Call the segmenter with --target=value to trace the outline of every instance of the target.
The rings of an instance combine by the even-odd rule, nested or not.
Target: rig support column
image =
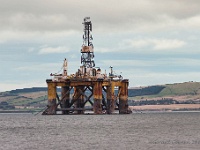
[[[75,105],[76,108],[83,108],[84,110],[84,94],[83,96],[84,92],[84,86],[79,86],[75,87],[75,89],[76,93],[74,94],[76,94],[75,99],[76,100]],[[76,113],[79,114],[84,114],[84,111],[82,110],[77,110]]]
[[[94,114],[102,114],[102,104],[101,106],[102,102],[102,81],[96,81],[95,83],[94,81],[93,92],[94,101],[93,108]]]
[[[113,86],[112,82],[110,82],[110,86],[107,86],[107,114],[112,114],[114,112],[115,108],[115,101],[114,96],[115,98],[114,93],[114,84]]]
[[[69,106],[70,102],[69,104],[70,98],[70,92],[68,92],[69,90],[69,86],[63,86],[61,89],[61,97],[62,101],[61,104],[62,108],[69,108]],[[62,114],[69,114],[69,111],[65,110],[64,111],[63,109]]]
[[[56,104],[56,87],[55,83],[48,83],[48,109],[49,107],[47,114],[52,115],[56,114],[57,105]]]
[[[128,80],[124,80],[121,82],[121,86],[118,88],[120,88],[119,91],[120,91],[119,96],[119,113],[122,114],[127,114],[129,113],[128,108]]]
[[[112,113],[111,110],[111,103],[112,97],[111,90],[111,86],[107,86],[106,90],[107,88],[107,112],[106,110],[107,114],[111,114]]]

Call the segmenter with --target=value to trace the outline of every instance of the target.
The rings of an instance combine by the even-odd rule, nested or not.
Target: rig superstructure
[[[64,59],[63,68],[63,74],[51,74],[53,77],[53,79],[48,79],[46,80],[48,87],[48,102],[47,109],[43,113],[43,115],[68,114],[84,114],[87,110],[93,111],[93,114],[104,114],[102,113],[110,114],[115,113],[115,110],[119,110],[119,114],[128,114],[131,112],[128,108],[128,86],[129,82],[128,79],[123,79],[121,75],[115,75],[113,72],[113,67],[110,67],[111,71],[109,75],[101,73],[101,68],[95,68],[94,55],[94,47],[92,43],[93,38],[92,35],[92,24],[89,17],[85,17],[83,24],[84,28],[83,39],[83,44],[81,50],[81,65],[77,72],[74,74],[69,75],[67,70],[68,66],[66,58]],[[61,87],[61,94],[58,94],[57,87]]]

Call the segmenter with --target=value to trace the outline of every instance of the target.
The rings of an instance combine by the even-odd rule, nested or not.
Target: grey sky
[[[36,86],[45,86],[45,80],[51,72],[57,72],[62,64],[62,61],[66,56],[71,64],[70,73],[74,73],[78,68],[80,64],[80,48],[82,44],[82,22],[84,17],[90,16],[93,24],[93,32],[95,51],[95,58],[96,64],[107,70],[112,63],[118,73],[122,72],[123,77],[130,79],[130,86],[135,86],[179,82],[183,82],[192,80],[199,81],[200,71],[198,70],[200,62],[199,57],[200,43],[199,39],[200,33],[200,0],[100,0],[102,1],[86,0],[82,1],[78,0],[58,0],[54,1],[46,0],[0,0],[0,58],[2,79],[0,91],[16,88]],[[18,79],[16,81],[16,73]],[[28,78],[29,82],[25,79]]]
[[[112,29],[125,31],[124,27],[128,27],[126,28],[137,31],[134,27],[143,26],[147,24],[158,26],[156,24],[174,24],[174,26],[179,25],[180,22],[186,22],[192,19],[199,19],[200,9],[199,11],[200,1],[198,0],[166,0],[168,1],[160,0],[103,0],[99,1],[87,0],[82,1],[78,0],[56,0],[58,1],[40,0],[6,0],[8,1],[1,0],[0,12],[0,16],[1,30],[9,30],[34,31],[51,31],[58,31],[79,30],[78,22],[86,15],[91,16],[96,24],[97,29],[106,30],[112,30]],[[113,29],[105,28],[105,24]]]

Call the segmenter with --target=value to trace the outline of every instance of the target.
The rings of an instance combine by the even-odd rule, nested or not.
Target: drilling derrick
[[[128,114],[132,112],[128,108],[128,79],[123,79],[121,75],[116,75],[113,71],[113,67],[110,67],[111,71],[107,77],[106,71],[103,75],[100,68],[95,68],[94,55],[94,47],[92,43],[93,38],[92,35],[92,22],[90,21],[90,17],[85,17],[83,23],[83,44],[81,50],[81,65],[79,70],[74,74],[69,74],[67,68],[68,70],[68,63],[65,57],[63,65],[63,70],[62,74],[52,74],[51,72],[52,79],[48,79],[46,80],[48,87],[48,104],[46,109],[43,113],[43,115],[68,114],[83,114],[87,111],[92,112],[95,114],[102,114],[104,113],[109,114],[116,113],[115,110],[119,110],[119,114]],[[58,87],[62,88],[61,89],[61,94],[58,93]]]
[[[89,17],[85,17],[87,18],[84,18],[84,22],[83,23],[84,27],[83,42],[82,48],[81,51],[81,64],[83,65],[84,69],[88,69],[87,68],[91,69],[96,66],[95,65],[93,58],[94,58],[94,54],[93,47],[94,49],[92,42],[93,38],[91,33],[92,31],[92,24]]]

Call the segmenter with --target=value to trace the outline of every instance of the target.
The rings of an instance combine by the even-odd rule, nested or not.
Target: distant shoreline
[[[9,110],[4,110],[6,111],[2,110],[1,109],[0,114],[7,113],[13,113],[11,114],[17,113],[15,114],[22,113],[36,113],[40,111],[28,111],[30,110],[27,111],[23,110],[25,111],[21,110],[15,110],[17,111]]]
[[[129,106],[129,108],[133,113],[136,112],[149,112],[147,111],[154,112],[175,112],[175,111],[177,112],[182,111],[187,112],[191,111],[196,112],[194,111],[198,112],[199,111],[200,113],[200,104],[173,104],[169,105],[149,105],[133,106]],[[13,113],[11,114],[27,113],[32,114],[36,113],[40,113],[42,111],[40,110],[0,110],[0,114],[6,114]]]
[[[172,104],[168,105],[149,105],[133,106],[129,106],[129,108],[133,111],[200,111],[200,104]]]

